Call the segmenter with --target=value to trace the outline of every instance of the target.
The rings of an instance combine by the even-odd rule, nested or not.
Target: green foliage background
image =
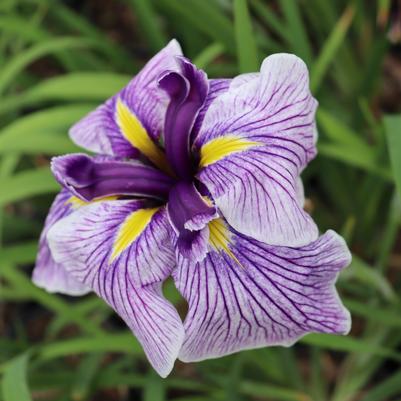
[[[400,48],[390,44],[387,35],[390,0],[107,0],[100,1],[22,0],[0,0],[0,9],[0,349],[1,401],[49,400],[60,401],[166,400],[201,401],[225,400],[326,401],[401,401],[401,316],[400,299],[401,277],[400,197],[401,185],[401,117],[395,113],[401,108],[401,94],[391,97],[384,89],[397,84],[389,80],[388,60],[392,60],[393,75],[400,71]],[[216,360],[187,365],[180,363],[165,381],[153,373],[136,341],[107,306],[93,295],[78,299],[45,293],[30,282],[30,272],[35,259],[38,237],[48,208],[58,188],[47,167],[50,156],[79,150],[68,140],[67,129],[91,109],[119,90],[144,63],[173,36],[180,41],[186,54],[212,77],[230,77],[242,72],[257,71],[263,57],[276,52],[292,52],[303,58],[310,68],[312,91],[318,99],[319,155],[303,174],[309,207],[322,232],[333,227],[345,237],[354,254],[352,265],[339,278],[338,288],[353,316],[353,331],[346,337],[312,334],[290,349],[276,347],[244,352]],[[182,302],[169,282],[165,293],[178,304]]]

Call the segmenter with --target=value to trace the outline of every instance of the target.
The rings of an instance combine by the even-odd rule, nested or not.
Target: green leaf
[[[394,188],[394,194],[390,203],[388,213],[385,224],[385,227],[382,233],[380,245],[377,254],[376,265],[379,270],[383,273],[388,265],[388,261],[391,255],[394,246],[397,240],[398,236],[399,229],[401,222],[401,198],[396,188]]]
[[[10,111],[33,105],[37,106],[40,103],[52,101],[77,101],[81,102],[88,101],[92,101],[99,103],[105,100],[113,95],[123,88],[129,81],[130,77],[126,75],[110,73],[101,73],[92,72],[88,73],[73,73],[47,79],[33,87],[20,94],[9,96],[6,102],[0,103],[0,113],[4,114]]]
[[[2,384],[2,392],[4,401],[32,401],[29,390],[27,380],[27,372],[28,354],[24,354],[19,356],[7,363],[4,373]]]
[[[386,278],[381,275],[379,271],[370,266],[360,258],[357,255],[353,254],[351,265],[348,268],[341,272],[339,279],[341,281],[349,281],[352,279],[354,279],[365,285],[368,285],[382,294],[384,298],[390,301],[396,300],[396,295],[393,289],[390,285]]]
[[[14,35],[17,35],[30,42],[35,41],[45,40],[48,36],[45,31],[30,23],[27,23],[26,19],[21,18],[11,15],[5,16],[0,16],[0,29],[2,34],[6,33]]]
[[[312,59],[312,51],[310,42],[307,36],[307,32],[303,22],[299,8],[299,4],[298,0],[279,0],[280,5],[286,20],[286,27],[288,31],[288,39],[293,52],[304,60],[310,66]]]
[[[0,133],[0,154],[7,154],[11,152],[36,154],[37,153],[60,154],[80,151],[65,134],[71,126],[95,107],[93,105],[81,104],[79,105],[68,105],[44,110],[22,117],[1,130]]]
[[[394,178],[399,192],[401,196],[401,115],[395,115],[393,116],[386,116],[384,119],[385,129],[387,141]]]
[[[27,296],[58,314],[63,316],[71,322],[75,323],[86,333],[92,336],[98,336],[102,335],[102,330],[90,320],[77,308],[66,302],[61,297],[46,292],[34,285],[30,279],[25,274],[21,272],[6,259],[1,258],[4,254],[0,253],[1,263],[0,276],[8,282],[12,286],[16,288]]]
[[[96,25],[92,23],[79,13],[74,11],[68,6],[59,1],[55,2],[51,1],[46,3],[46,7],[49,7],[49,14],[56,19],[56,26],[66,27],[73,32],[79,32],[82,37],[86,37],[96,42],[97,48],[108,56],[108,61],[115,63],[121,67],[132,64],[129,54],[125,51],[104,32],[96,27]]]
[[[387,399],[396,399],[392,396],[399,396],[401,392],[401,371],[399,370],[378,384],[374,385],[360,401],[381,401]]]
[[[323,131],[324,135],[333,142],[338,143],[349,146],[355,150],[358,150],[364,152],[372,153],[372,148],[365,143],[356,132],[351,129],[350,127],[343,123],[340,119],[333,115],[327,110],[319,106],[316,117],[319,125]]]
[[[0,132],[0,147],[4,146],[7,140],[2,138],[7,138],[19,140],[24,139],[19,135],[31,135],[30,131],[64,132],[75,122],[91,111],[93,109],[93,105],[89,104],[75,104],[69,105],[59,106],[38,111],[19,118],[4,128]]]
[[[288,42],[290,39],[290,33],[286,27],[284,22],[278,17],[272,7],[267,4],[261,0],[250,0],[251,7],[255,9],[255,13],[263,19],[267,26],[275,32],[279,36]]]
[[[122,89],[129,81],[131,77],[127,75],[111,73],[103,73],[91,72],[83,73],[73,73],[49,79],[44,81],[33,88],[26,94],[32,102],[53,100],[66,101],[76,100],[83,101],[102,101],[113,95]]]
[[[365,301],[364,303],[353,300],[348,299],[343,301],[346,307],[354,314],[356,314],[374,322],[377,322],[389,327],[396,327],[401,328],[401,317],[398,311],[392,310],[387,306],[376,307],[371,305],[367,308]]]
[[[392,182],[393,178],[391,173],[386,167],[378,165],[377,157],[374,153],[373,149],[365,153],[361,153],[348,146],[339,144],[319,142],[318,147],[320,155],[336,160],[351,166],[360,168],[376,175],[387,181]],[[365,146],[364,149],[368,149]]]
[[[198,54],[198,55],[193,61],[196,66],[201,69],[206,69],[209,64],[217,57],[223,53],[224,49],[223,45],[220,43],[214,43],[207,47],[202,51]]]
[[[67,153],[74,153],[82,151],[82,149],[75,145],[66,135],[62,136],[57,133],[38,132],[33,135],[28,135],[26,140],[20,140],[2,141],[6,138],[0,138],[0,142],[5,142],[1,144],[0,152],[5,154],[9,153],[38,154],[59,155]]]
[[[74,401],[83,401],[88,399],[93,381],[95,376],[99,369],[102,361],[103,355],[101,354],[90,354],[84,358],[80,364],[75,375],[75,381],[71,390],[71,399]]]
[[[161,3],[165,7],[178,14],[179,18],[184,18],[184,21],[189,22],[192,30],[197,30],[203,33],[213,40],[223,44],[226,50],[233,54],[235,53],[234,34],[231,22],[223,13],[215,2],[200,0],[187,0],[184,2],[180,0],[159,0],[157,4]]]
[[[159,376],[157,376],[152,370],[148,375],[145,383],[143,401],[162,401],[166,400],[166,391],[164,381],[161,380]]]
[[[364,169],[377,175],[388,181],[392,182],[392,177],[391,173],[386,165],[381,166],[379,159],[379,147],[371,146],[365,142],[350,128],[328,112],[327,110],[320,108],[317,114],[317,120],[323,134],[329,141],[323,139],[318,142],[318,148],[322,156],[332,158],[352,166]]]
[[[37,252],[37,241],[32,242],[28,242],[21,244],[8,246],[1,249],[0,258],[0,263],[22,264],[29,263],[33,263],[35,260]]]
[[[237,54],[239,65],[239,71],[243,73],[257,71],[259,68],[259,63],[257,47],[252,28],[252,24],[247,2],[247,0],[234,0],[234,16],[235,32],[237,48]]]
[[[311,90],[316,91],[319,87],[326,72],[330,64],[336,56],[338,50],[343,42],[347,32],[353,20],[355,13],[355,9],[353,5],[349,5],[345,10],[343,14],[334,27],[330,35],[324,44],[319,56],[311,68]]]
[[[304,393],[287,388],[280,387],[268,384],[255,382],[256,381],[244,381],[239,384],[241,393],[253,397],[265,399],[270,399],[280,401],[312,401],[310,397]]]
[[[150,46],[153,51],[158,51],[167,41],[167,39],[162,32],[157,16],[154,11],[151,1],[147,0],[129,0],[135,13],[144,38]]]
[[[49,167],[42,167],[37,169],[25,171],[5,178],[0,178],[0,186],[1,190],[0,195],[0,206],[34,196],[47,193],[55,193],[60,189],[59,185],[51,174]]]
[[[308,334],[300,340],[303,343],[313,346],[320,347],[332,350],[346,352],[365,353],[391,359],[397,361],[401,361],[401,354],[398,353],[388,348],[376,345],[360,338],[354,338],[350,336],[343,336],[327,334]]]
[[[80,337],[68,340],[65,340],[45,345],[40,349],[40,357],[43,359],[51,359],[75,354],[95,352],[120,352],[126,354],[142,355],[143,353],[142,349],[131,333],[103,335],[100,335],[95,338],[93,336],[89,337]]]
[[[36,60],[46,55],[68,49],[79,48],[83,48],[93,46],[93,42],[79,38],[64,37],[41,42],[20,53],[15,56],[4,66],[2,68],[0,72],[0,93],[4,92],[5,89],[20,72],[27,66]]]

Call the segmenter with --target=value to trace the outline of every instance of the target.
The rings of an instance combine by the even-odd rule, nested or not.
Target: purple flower
[[[153,367],[164,377],[169,374],[176,358],[189,362],[225,355],[244,349],[273,345],[290,345],[308,332],[347,333],[350,327],[349,313],[341,304],[334,286],[339,271],[350,263],[350,254],[343,239],[331,230],[319,237],[317,227],[303,209],[303,190],[299,174],[316,153],[316,130],[314,118],[317,102],[310,94],[307,68],[299,58],[288,54],[276,54],[265,59],[259,73],[245,74],[232,79],[208,80],[206,75],[183,57],[178,43],[173,40],[120,92],[72,127],[71,138],[79,145],[100,155],[92,157],[81,153],[53,158],[52,171],[63,188],[51,207],[40,242],[40,249],[32,280],[46,290],[78,295],[93,291],[105,300],[125,321],[140,342]],[[188,303],[189,309],[183,323],[174,306],[163,297],[162,284],[170,275],[179,290]]]

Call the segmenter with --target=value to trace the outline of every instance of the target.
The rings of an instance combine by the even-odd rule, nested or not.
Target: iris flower
[[[232,79],[210,79],[182,55],[179,44],[174,39],[153,58],[127,86],[72,127],[70,134],[73,142],[98,155],[72,154],[53,158],[51,167],[55,177],[63,188],[52,205],[40,240],[40,247],[33,278],[35,283],[51,292],[80,295],[93,291],[107,302],[123,319],[140,342],[151,364],[162,377],[168,376],[177,358],[189,362],[218,357],[242,350],[272,345],[289,346],[308,332],[347,333],[350,327],[350,315],[340,301],[334,285],[339,271],[350,263],[350,254],[343,239],[332,230],[320,236],[312,218],[303,209],[304,199],[300,173],[316,153],[316,130],[314,117],[317,103],[310,93],[307,67],[298,57],[288,54],[275,54],[264,59],[259,73],[244,74]],[[189,305],[184,322],[172,304],[163,296],[162,284],[170,276]]]

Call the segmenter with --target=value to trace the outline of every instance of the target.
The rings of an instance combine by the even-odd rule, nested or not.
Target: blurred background
[[[0,376],[1,382],[0,401],[164,401],[262,400],[281,401],[401,401],[401,200],[401,98],[401,3],[397,0],[92,0],[0,0]],[[173,37],[180,41],[186,55],[213,77],[230,77],[243,72],[256,71],[264,57],[275,52],[292,52],[303,58],[310,68],[312,90],[320,103],[317,118],[319,133],[319,154],[303,174],[307,199],[306,207],[323,231],[332,227],[345,237],[354,255],[352,265],[339,277],[338,288],[353,317],[353,329],[348,337],[313,334],[305,337],[294,347],[288,349],[276,347],[244,352],[227,357],[195,364],[177,363],[173,373],[163,381],[152,371],[139,345],[118,317],[94,295],[78,298],[49,294],[34,286],[30,280],[38,239],[47,211],[58,188],[49,171],[49,157],[79,150],[68,140],[67,131],[72,124],[125,85],[149,58]],[[185,308],[170,282],[166,284],[166,295],[181,308]]]

